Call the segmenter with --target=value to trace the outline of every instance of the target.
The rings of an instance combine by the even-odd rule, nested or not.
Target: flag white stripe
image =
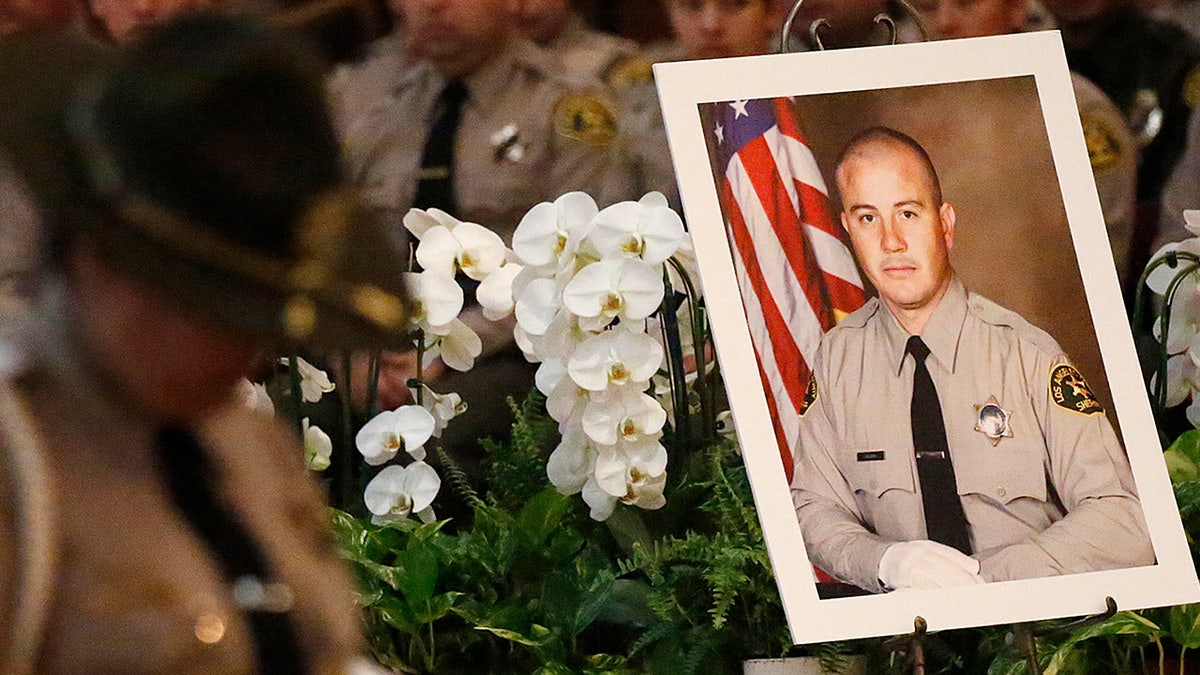
[[[742,294],[753,344],[775,403],[775,410],[770,411],[776,415],[780,425],[784,432],[786,445],[790,451],[796,447],[799,423],[798,413],[781,375],[774,357],[774,353],[768,330],[763,319],[763,312],[757,296],[752,291],[748,290]],[[735,269],[741,289],[750,289],[748,276],[740,255],[734,255]]]
[[[777,238],[770,217],[762,207],[750,178],[738,156],[730,161],[727,175],[736,206],[740,210],[755,247],[755,254],[768,290],[789,328],[793,342],[797,345],[801,354],[814,354],[823,333],[820,320],[802,290],[803,286],[795,275],[782,245]],[[753,288],[746,286],[744,291],[753,293]]]
[[[839,278],[860,288],[863,286],[858,270],[848,249],[841,241],[820,228],[806,225],[805,232],[810,243],[815,257],[820,268],[826,273]]]

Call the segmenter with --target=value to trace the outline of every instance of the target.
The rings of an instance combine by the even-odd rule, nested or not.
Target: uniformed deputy
[[[343,137],[353,177],[362,185],[367,201],[384,214],[398,236],[404,236],[401,220],[410,207],[439,208],[459,218],[488,226],[508,242],[523,214],[538,203],[577,189],[589,193],[601,206],[638,197],[619,153],[620,122],[601,82],[581,80],[558,69],[556,60],[528,41],[515,36],[504,12],[508,0],[393,0],[400,17],[401,43],[412,65],[396,73],[392,84],[378,100],[343,101]],[[533,370],[514,345],[511,323],[487,321],[476,306],[467,308],[460,317],[482,337],[483,351],[469,375],[446,372],[438,362],[424,372],[436,392],[458,391],[469,406],[467,413],[442,436],[445,446],[475,447],[477,437],[506,434],[512,424],[506,396],[523,397],[533,386]],[[413,373],[390,367],[383,376],[405,382]],[[354,72],[342,77],[341,86],[353,86]],[[385,408],[403,401],[383,401]]]
[[[64,35],[48,35],[0,45],[0,145],[33,198],[50,241],[47,270],[27,323],[15,338],[0,343],[0,618],[0,673],[345,673],[361,647],[348,572],[334,552],[326,518],[294,435],[272,420],[233,404],[232,387],[270,347],[387,348],[404,343],[408,309],[394,261],[400,254],[377,223],[368,220],[344,178],[338,143],[325,104],[322,62],[293,39],[249,22],[198,14],[154,29],[118,53]]]
[[[578,12],[572,0],[516,0],[510,3],[510,17],[519,33],[552,54],[566,71],[595,80],[622,79],[647,74],[649,62],[640,57],[637,45],[634,41],[591,28]]]
[[[835,174],[843,205],[842,218],[860,265],[880,294],[823,336],[801,414],[793,499],[811,561],[837,578],[873,592],[912,587],[935,587],[1037,577],[1153,564],[1154,558],[1126,455],[1097,400],[1053,339],[1012,312],[966,290],[948,263],[955,227],[955,209],[942,200],[938,180],[927,154],[914,140],[891,129],[872,128],[850,140]]]
[[[1187,129],[1192,111],[1200,100],[1200,44],[1175,25],[1155,20],[1140,11],[1132,0],[1100,0],[1084,3],[1073,0],[1041,0],[1057,21],[1062,32],[1068,64],[1102,89],[1123,112],[1138,142],[1142,144],[1138,183],[1139,212],[1131,245],[1131,270],[1138,271],[1146,264],[1158,217],[1157,210],[1164,186],[1185,147]]]
[[[1139,149],[1121,112],[1101,90],[1080,74],[1072,72],[1072,84],[1084,134],[1094,179],[1101,204],[1110,245],[1122,286],[1130,279],[1129,257],[1136,213],[1136,196]],[[1044,9],[1034,0],[980,0],[966,4],[952,0],[918,0],[914,3],[934,39],[967,38],[1046,29]]]

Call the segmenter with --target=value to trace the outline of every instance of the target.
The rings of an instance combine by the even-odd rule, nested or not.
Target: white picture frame
[[[924,618],[930,631],[1103,613],[1110,595],[1122,611],[1200,601],[1200,590],[1160,448],[1110,250],[1061,39],[1056,31],[998,37],[705,61],[656,64],[654,68],[686,221],[692,234],[722,374],[791,633],[796,644],[910,633],[918,616]],[[1112,397],[1109,413],[1126,447],[1157,561],[1153,566],[931,590],[911,590],[858,597],[820,599],[795,515],[761,380],[752,365],[756,360],[718,194],[701,112],[704,105],[781,97],[805,101],[876,92],[882,101],[903,90],[908,98],[943,87],[988,87],[1006,80],[1026,82],[1032,88],[1025,117],[1042,123],[1072,245],[1063,255],[1078,268],[1062,272],[1080,280],[1087,298],[1078,309],[1091,320],[1101,371],[1088,379]],[[843,112],[824,125],[844,138],[868,123]],[[951,201],[956,182],[946,157],[930,149]],[[970,129],[962,111],[950,110],[928,124]],[[959,231],[974,226],[960,211]],[[821,137],[822,128],[806,128],[809,139]],[[1020,293],[1021,279],[1014,279],[1009,290]],[[1072,346],[1050,330],[1069,352]]]

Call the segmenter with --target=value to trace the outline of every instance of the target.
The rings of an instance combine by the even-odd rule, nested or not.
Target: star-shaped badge
[[[1001,438],[1013,436],[1010,423],[1011,411],[1003,409],[993,394],[984,405],[974,405],[977,415],[977,422],[974,430],[983,434],[989,438],[994,446],[998,445]]]

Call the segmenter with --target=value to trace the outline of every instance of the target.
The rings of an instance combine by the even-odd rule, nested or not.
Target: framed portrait
[[[1124,610],[1199,601],[1200,591],[1152,419],[1093,173],[1134,153],[1102,119],[1081,118],[1059,34],[1046,33],[655,65],[655,73],[685,214],[692,235],[728,397],[792,636],[797,643],[908,633],[919,615],[936,630],[1102,613],[1110,596]],[[930,369],[944,419],[943,452],[926,451],[916,432],[921,384],[909,333],[929,339]],[[952,283],[922,287],[921,276],[947,256]],[[948,466],[954,509],[935,503]],[[937,566],[964,558],[971,564],[946,577]],[[905,229],[909,219],[928,219],[932,229]],[[953,544],[955,527],[966,543]]]

